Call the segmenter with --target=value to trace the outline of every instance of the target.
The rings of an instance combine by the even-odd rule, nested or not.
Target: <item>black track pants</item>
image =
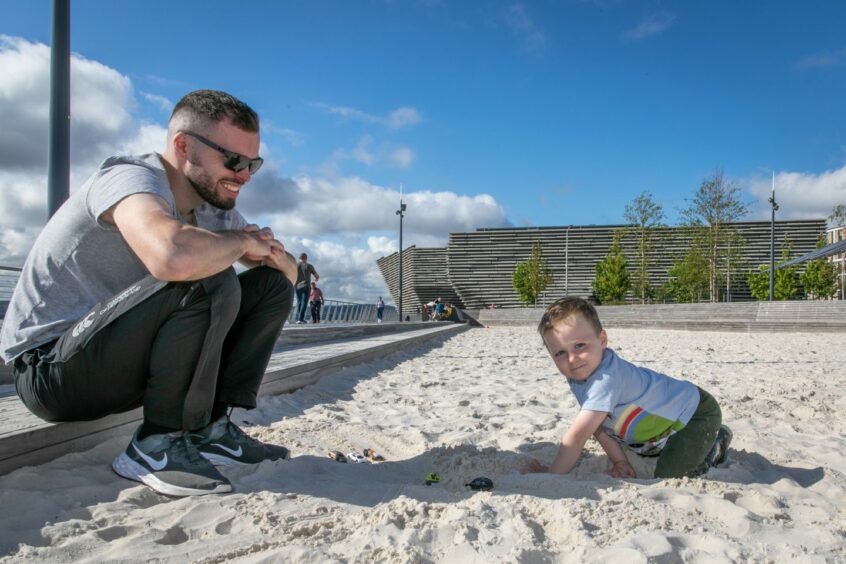
[[[21,400],[34,414],[48,421],[91,420],[143,406],[145,421],[168,428],[194,430],[207,425],[214,402],[249,408],[255,407],[257,392],[276,340],[292,306],[294,287],[280,272],[261,266],[236,275],[232,268],[197,282],[165,283],[148,276],[109,301],[96,306],[57,341],[27,352],[15,360],[16,387]]]

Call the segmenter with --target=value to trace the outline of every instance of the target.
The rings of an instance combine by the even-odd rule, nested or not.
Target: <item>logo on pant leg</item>
[[[72,332],[72,337],[77,337],[85,330],[93,324],[93,317],[96,312],[90,312],[87,316],[80,321],[74,328]]]

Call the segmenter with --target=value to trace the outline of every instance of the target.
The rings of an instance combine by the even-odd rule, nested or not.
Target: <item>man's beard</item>
[[[202,199],[211,205],[219,209],[228,210],[235,208],[235,199],[224,199],[220,197],[214,189],[216,183],[212,180],[210,176],[203,171],[198,171],[193,179],[190,175],[186,175],[189,182]]]

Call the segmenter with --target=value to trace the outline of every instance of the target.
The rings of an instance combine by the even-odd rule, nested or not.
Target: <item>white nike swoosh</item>
[[[233,450],[223,445],[216,443],[211,443],[210,446],[215,446],[235,457],[240,457],[243,452],[240,444],[237,449]]]
[[[163,457],[160,461],[153,458],[145,454],[138,449],[138,448],[133,441],[132,445],[137,454],[143,459],[144,459],[151,468],[156,471],[161,470],[166,466],[168,461],[166,453],[163,453]]]

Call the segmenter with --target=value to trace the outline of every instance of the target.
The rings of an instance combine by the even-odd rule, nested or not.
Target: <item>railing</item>
[[[21,267],[0,266],[0,318],[4,317],[10,300],[21,271]]]
[[[376,322],[376,304],[365,304],[332,299],[325,299],[320,312],[320,323],[361,323]],[[398,321],[398,313],[395,307],[386,305],[383,312],[383,321]],[[295,300],[292,310],[288,317],[288,324],[295,323],[297,319],[297,304]],[[312,322],[310,303],[306,308],[305,320],[308,324]]]
[[[321,310],[321,323],[359,323],[376,322],[376,304],[366,304],[330,299],[326,299]],[[0,320],[4,316],[21,271],[21,267],[13,267],[0,265]],[[393,306],[385,306],[383,314],[383,321],[398,321],[397,309]],[[296,319],[296,301],[288,318],[288,323],[294,323]],[[312,320],[310,307],[306,307],[306,319],[310,324]]]

